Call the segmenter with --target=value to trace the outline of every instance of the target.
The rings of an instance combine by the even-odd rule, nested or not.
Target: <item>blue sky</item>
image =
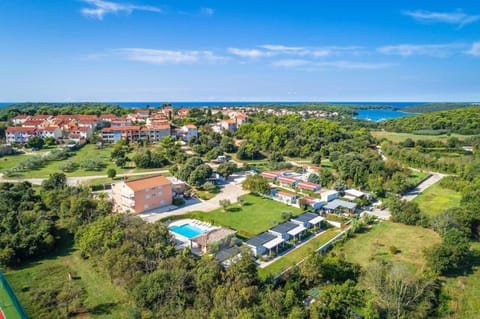
[[[228,0],[208,1],[194,0],[0,0],[0,101],[480,101],[480,3],[476,1],[383,1]]]

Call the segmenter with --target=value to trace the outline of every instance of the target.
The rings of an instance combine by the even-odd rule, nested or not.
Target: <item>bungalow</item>
[[[305,232],[306,228],[303,224],[294,223],[294,222],[287,221],[272,228],[268,231],[268,232],[273,234],[284,239],[284,240],[288,240],[297,236],[299,236]]]
[[[287,204],[292,205],[296,204],[297,198],[298,200],[298,195],[296,194],[291,193],[282,191],[279,191],[275,193],[275,198],[276,198],[283,202]]]
[[[272,172],[264,172],[259,175],[266,179],[270,179],[275,181],[281,174],[280,172],[270,171]]]
[[[323,207],[324,203],[324,202],[321,201],[321,199],[311,197],[307,196],[303,197],[303,199],[304,200],[305,200],[307,204],[315,210],[315,211],[318,210]]]
[[[218,253],[216,253],[214,257],[217,262],[224,267],[229,267],[231,264],[233,262],[241,256],[241,250],[238,246],[234,246],[232,247],[220,250]]]
[[[319,184],[308,182],[301,182],[297,184],[296,187],[302,190],[304,190],[314,192],[318,191],[321,189],[321,185]]]
[[[291,222],[303,225],[304,227],[309,228],[315,227],[319,227],[321,223],[325,218],[316,214],[308,212],[297,216],[291,219]]]
[[[298,183],[302,181],[298,179],[298,178],[286,176],[279,176],[277,180],[280,184],[282,186],[287,187],[291,187],[293,188]]]
[[[339,194],[338,191],[325,189],[323,189],[316,192],[314,193],[321,196],[321,201],[325,202],[329,202],[331,201],[339,198]]]
[[[316,166],[304,166],[303,168],[305,172],[310,173],[317,173],[317,175],[320,170],[320,167]]]
[[[278,253],[278,247],[284,244],[285,240],[284,239],[273,234],[272,233],[264,232],[252,238],[245,242],[245,243],[251,250],[254,256],[264,255],[270,253],[274,250]]]
[[[345,195],[343,197],[349,200],[352,200],[361,198],[365,197],[369,200],[371,196],[370,195],[358,190],[354,189],[348,189],[344,191]]]
[[[220,242],[222,247],[229,247],[233,244],[231,239],[236,233],[236,231],[226,228],[220,227],[207,232],[202,234],[190,240],[191,248],[198,248],[203,254],[207,253],[210,244]]]
[[[325,212],[343,212],[354,213],[357,206],[357,204],[355,203],[345,201],[337,199],[336,199],[324,206],[323,208]]]

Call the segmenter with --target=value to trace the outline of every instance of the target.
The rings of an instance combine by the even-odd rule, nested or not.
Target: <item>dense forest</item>
[[[100,115],[101,114],[115,114],[119,116],[125,115],[132,111],[128,108],[124,108],[117,105],[102,103],[88,103],[21,103],[9,105],[9,106],[0,108],[0,121],[7,121],[20,114],[37,115],[48,115],[71,114]]]
[[[402,111],[412,113],[428,113],[441,111],[445,111],[463,108],[468,107],[475,105],[474,103],[427,103],[429,104],[425,104],[408,107],[402,109]]]
[[[384,121],[379,125],[388,131],[399,132],[415,132],[429,130],[440,130],[467,135],[480,133],[480,106],[474,106],[470,107],[453,110],[428,113],[416,116],[405,117]]]

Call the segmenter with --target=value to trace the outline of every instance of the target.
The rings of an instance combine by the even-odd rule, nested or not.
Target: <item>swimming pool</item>
[[[193,225],[187,223],[179,226],[172,226],[169,230],[177,234],[187,238],[190,239],[207,232],[207,230],[202,229]]]

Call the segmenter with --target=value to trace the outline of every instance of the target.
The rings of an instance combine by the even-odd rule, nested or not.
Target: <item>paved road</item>
[[[233,203],[237,202],[238,197],[248,193],[248,192],[242,189],[240,184],[232,182],[225,185],[221,190],[220,194],[209,200],[198,203],[191,205],[186,206],[170,211],[151,212],[147,213],[141,214],[140,215],[143,219],[149,222],[154,222],[160,219],[167,217],[181,215],[194,211],[203,211],[208,212],[216,209],[220,207],[220,200],[227,199]]]
[[[71,186],[76,186],[86,181],[95,179],[106,178],[109,176],[105,175],[95,175],[93,176],[67,177],[67,184]],[[5,179],[1,173],[0,176],[0,182],[8,182],[15,183],[20,182],[27,181],[33,184],[40,185],[47,178],[36,178],[28,179],[30,178],[22,179]],[[142,176],[142,175],[157,174],[168,173],[168,170],[157,170],[159,171],[139,172],[135,173],[131,173],[117,174],[117,177]]]

